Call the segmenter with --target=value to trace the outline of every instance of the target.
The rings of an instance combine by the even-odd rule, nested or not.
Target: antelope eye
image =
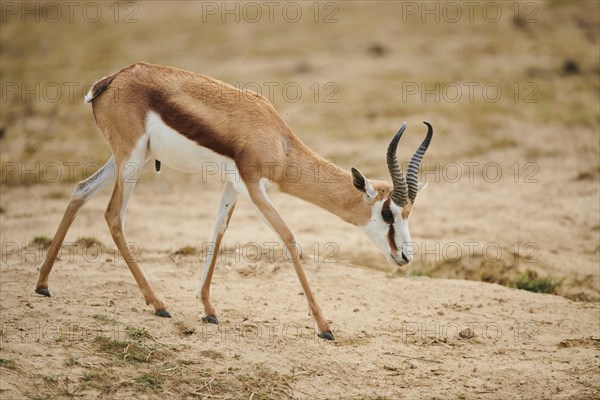
[[[392,224],[394,221],[394,217],[390,209],[385,209],[383,210],[382,211],[382,217],[385,223]]]

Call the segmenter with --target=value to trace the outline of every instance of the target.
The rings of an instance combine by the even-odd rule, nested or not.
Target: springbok
[[[346,221],[363,229],[371,241],[393,262],[401,266],[412,260],[408,219],[418,191],[427,184],[418,184],[417,177],[421,160],[432,138],[432,126],[426,122],[428,129],[426,137],[412,157],[404,177],[396,156],[398,143],[406,127],[404,123],[387,148],[387,163],[393,184],[382,181],[368,180],[359,170],[352,168],[351,173],[318,156],[294,135],[268,100],[253,92],[243,92],[220,81],[199,74],[165,66],[136,63],[96,82],[86,95],[85,102],[91,103],[95,120],[112,150],[112,155],[105,165],[90,177],[78,183],[76,187],[41,267],[35,291],[49,297],[48,278],[64,238],[79,209],[102,188],[114,181],[114,187],[105,215],[112,237],[137,282],[147,304],[151,303],[157,316],[170,317],[165,305],[152,290],[127,244],[124,233],[125,211],[140,169],[148,159],[154,159],[158,171],[162,162],[177,170],[199,173],[207,161],[222,165],[226,178],[212,240],[214,245],[207,258],[198,290],[205,311],[204,322],[217,324],[216,311],[210,301],[210,285],[222,237],[227,228],[239,195],[251,204],[262,219],[279,237],[288,252],[308,301],[309,309],[318,326],[318,337],[334,340],[330,326],[320,309],[303,270],[294,236],[267,196],[266,186],[274,186],[283,192],[306,200],[331,212]],[[328,174],[305,173],[316,165],[325,166]]]

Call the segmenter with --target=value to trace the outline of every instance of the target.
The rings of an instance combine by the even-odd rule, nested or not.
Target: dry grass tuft
[[[197,255],[199,250],[195,247],[188,245],[187,245],[180,248],[173,253],[173,255],[184,256],[188,256]]]
[[[49,248],[52,242],[52,239],[46,236],[37,236],[31,241],[31,246],[38,248],[45,249]]]
[[[0,359],[0,367],[13,370],[16,369],[16,364],[14,360],[6,359]]]
[[[194,327],[190,326],[184,322],[180,321],[175,322],[175,327],[177,332],[180,336],[185,337],[189,336],[195,333],[196,329]]]
[[[86,249],[88,249],[94,246],[98,247],[100,249],[104,249],[106,248],[104,244],[100,241],[94,237],[79,237],[76,242],[77,244],[78,245]]]

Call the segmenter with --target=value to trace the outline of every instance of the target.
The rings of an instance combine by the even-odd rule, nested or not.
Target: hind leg
[[[115,167],[114,157],[111,157],[101,169],[85,180],[79,182],[74,191],[68,205],[43,262],[39,269],[40,272],[36,286],[35,292],[45,296],[50,297],[50,293],[48,289],[48,278],[65,237],[80,208],[96,194],[110,183],[114,181]]]
[[[138,142],[135,148],[129,156],[127,160],[120,162],[117,159],[117,170],[114,188],[105,215],[112,237],[120,253],[123,257],[144,297],[147,304],[152,304],[155,315],[162,317],[171,317],[164,304],[155,294],[146,279],[127,243],[124,232],[125,213],[128,201],[137,181],[137,177],[146,160],[147,146],[148,141],[147,136],[143,136]]]

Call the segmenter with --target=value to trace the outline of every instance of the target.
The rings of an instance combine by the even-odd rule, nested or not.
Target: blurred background
[[[356,166],[371,178],[388,179],[383,155],[388,142],[404,119],[409,126],[400,146],[399,157],[406,162],[425,134],[424,119],[435,127],[435,138],[424,160],[422,175],[431,185],[419,197],[411,221],[412,238],[421,245],[415,261],[408,270],[394,272],[364,236],[314,207],[274,195],[275,202],[303,240],[338,240],[340,260],[351,265],[402,274],[473,279],[561,294],[577,300],[598,300],[600,135],[599,3],[594,1],[410,2],[393,1],[253,2],[168,1],[136,2],[1,2],[0,64],[2,95],[0,118],[2,174],[2,239],[29,243],[37,234],[51,237],[73,187],[70,183],[90,174],[111,155],[93,120],[91,108],[81,100],[91,82],[138,61],[169,65],[205,74],[244,89],[259,91],[272,102],[295,133],[314,150],[345,168]],[[201,240],[208,240],[219,197],[218,181],[203,187],[199,178],[167,170],[158,177],[148,167],[130,208],[129,234],[149,250],[173,251],[198,239],[188,232],[202,232]],[[73,228],[110,243],[101,215],[109,195],[105,193]],[[157,205],[152,215],[175,227],[150,229],[140,200]],[[74,174],[48,175],[53,162],[62,167],[75,162]],[[195,208],[198,196],[211,196],[214,205],[205,211]],[[256,219],[256,236],[273,237]]]

